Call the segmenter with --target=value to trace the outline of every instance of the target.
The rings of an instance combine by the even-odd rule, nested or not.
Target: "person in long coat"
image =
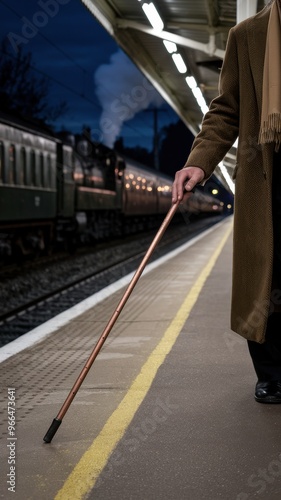
[[[281,153],[278,148],[281,141],[281,0],[273,0],[256,15],[238,24],[230,30],[220,78],[218,97],[213,100],[203,120],[202,128],[195,140],[184,168],[176,173],[173,188],[173,201],[182,200],[184,191],[191,191],[196,184],[204,184],[238,137],[237,161],[233,176],[236,180],[235,197],[231,329],[246,338],[258,379],[255,390],[255,398],[258,402],[281,403],[281,312],[281,252]]]

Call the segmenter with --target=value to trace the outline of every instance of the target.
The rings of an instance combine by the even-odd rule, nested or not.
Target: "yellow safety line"
[[[101,472],[107,463],[112,452],[124,434],[138,409],[145,397],[152,383],[159,368],[172,348],[188,317],[203,287],[205,282],[214,266],[232,229],[230,226],[215,251],[188,294],[174,319],[169,326],[158,344],[142,367],[140,372],[135,379],[117,408],[109,418],[101,431],[92,444],[84,454],[67,479],[63,486],[56,495],[55,500],[68,500],[72,499],[79,500],[83,498],[94,486]]]

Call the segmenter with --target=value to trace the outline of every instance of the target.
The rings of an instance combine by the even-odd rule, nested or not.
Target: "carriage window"
[[[47,157],[47,172],[46,176],[47,184],[46,182],[47,187],[51,188],[52,186],[52,180],[51,163],[51,158],[49,154]]]
[[[36,184],[36,163],[35,152],[33,149],[30,154],[30,165],[31,173],[30,171],[31,177],[31,185],[35,186]]]
[[[16,162],[15,151],[15,147],[14,145],[10,145],[9,150],[9,183],[11,184],[16,183]]]
[[[4,172],[4,147],[2,142],[0,142],[0,182],[3,182]]]
[[[75,162],[74,177],[73,175],[75,183],[78,184],[82,185],[83,183],[84,175],[81,163],[80,162],[77,158],[75,158]]]
[[[44,158],[42,152],[40,155],[40,164],[39,168],[40,168],[39,174],[40,176],[40,180],[39,184],[43,187],[44,187]]]
[[[22,147],[20,151],[20,170],[19,168],[20,176],[20,183],[24,185],[28,184],[27,183],[27,172],[26,165],[27,167],[26,158],[26,151],[24,147]]]

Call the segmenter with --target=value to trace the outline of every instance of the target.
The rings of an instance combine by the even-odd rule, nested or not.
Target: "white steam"
[[[94,77],[96,88],[96,93],[103,109],[100,120],[100,124],[102,135],[102,142],[108,146],[113,148],[114,143],[122,128],[124,122],[131,119],[139,112],[147,108],[152,104],[158,108],[164,103],[163,99],[154,88],[121,50],[111,56],[110,63],[101,65],[95,73]]]

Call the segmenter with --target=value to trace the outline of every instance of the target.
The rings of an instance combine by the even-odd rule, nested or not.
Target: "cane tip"
[[[53,440],[52,439],[56,433],[62,421],[62,420],[54,418],[52,423],[50,427],[44,437],[43,440],[45,443],[49,443]]]

